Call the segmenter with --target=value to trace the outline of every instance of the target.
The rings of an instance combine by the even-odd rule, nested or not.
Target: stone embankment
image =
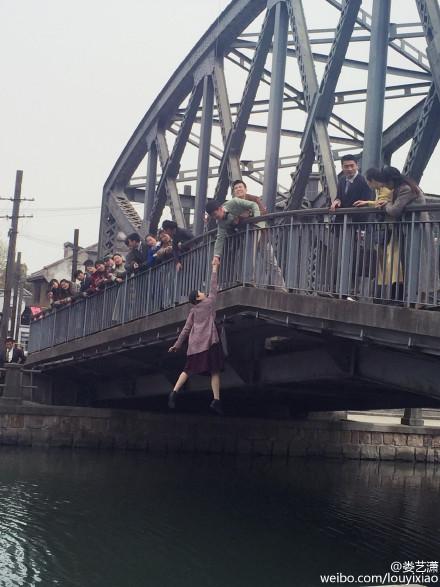
[[[440,428],[420,426],[386,425],[349,421],[250,419],[226,417],[220,418],[208,415],[167,414],[122,410],[30,405],[0,405],[0,444],[4,445],[139,450],[155,452],[198,452],[291,457],[295,456],[402,461],[440,463]]]

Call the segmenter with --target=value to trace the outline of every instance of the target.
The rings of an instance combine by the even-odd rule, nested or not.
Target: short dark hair
[[[129,240],[137,242],[140,242],[141,240],[140,235],[137,233],[135,232],[128,235],[127,236],[125,242],[127,245]]]
[[[358,162],[358,158],[356,155],[350,154],[345,154],[347,155],[343,155],[340,160],[342,164],[347,161],[355,161],[357,164]]]
[[[238,180],[233,181],[232,186],[232,191],[234,189],[236,185],[241,184],[243,184],[246,189],[247,187],[247,186],[245,182],[241,179],[236,179]]]
[[[14,338],[10,337],[6,337],[5,342],[10,342],[14,343],[15,342]]]
[[[99,259],[97,261],[96,259],[95,265],[95,269],[99,264],[103,264],[103,265],[105,264],[104,261],[105,260]]]
[[[151,237],[155,239],[156,241],[157,239],[157,235],[156,235],[152,233],[148,233],[145,238],[146,240],[149,237]]]
[[[79,269],[75,271],[74,275],[74,279],[77,279],[80,274],[85,274],[83,273],[85,272],[80,269]]]
[[[94,261],[90,259],[87,259],[84,263],[84,267],[94,266]]]
[[[177,229],[178,226],[176,222],[171,220],[164,220],[162,223],[162,229],[167,230],[172,230]]]
[[[198,290],[192,290],[189,295],[189,301],[192,305],[196,305],[202,301],[200,300],[198,300],[197,297],[199,293]]]
[[[220,208],[221,208],[222,204],[218,201],[213,199],[207,202],[205,209],[207,214],[210,215],[216,210]]]

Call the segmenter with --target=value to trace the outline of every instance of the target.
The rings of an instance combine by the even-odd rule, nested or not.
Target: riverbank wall
[[[123,410],[33,405],[0,405],[0,444],[23,446],[135,450],[158,452],[215,453],[291,457],[296,456],[378,460],[396,460],[417,462],[440,463],[440,428],[421,426],[385,425],[351,421],[250,419],[181,414],[157,413]]]

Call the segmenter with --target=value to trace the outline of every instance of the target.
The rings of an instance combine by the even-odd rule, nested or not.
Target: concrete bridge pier
[[[401,419],[401,424],[411,426],[424,426],[424,421],[422,417],[422,408],[405,408],[403,417]]]
[[[4,385],[2,389],[3,392],[1,398],[1,403],[13,403],[18,404],[22,402],[23,398],[22,392],[23,390],[22,386],[21,365],[13,363],[5,363],[3,368],[4,380]]]

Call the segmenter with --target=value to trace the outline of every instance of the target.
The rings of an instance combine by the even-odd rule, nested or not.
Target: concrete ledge
[[[440,350],[440,313],[359,302],[354,304],[343,300],[304,295],[251,287],[237,287],[221,292],[218,297],[217,312],[231,315],[243,312],[260,312],[262,316],[289,318],[291,325],[308,330],[312,326],[315,330],[331,332],[350,339],[362,337],[366,340],[370,338],[397,348],[407,348],[410,341],[411,347],[418,348]],[[184,323],[188,314],[188,305],[184,304],[91,335],[30,354],[27,361],[27,367],[33,367],[56,360],[72,359],[85,353],[111,352],[111,348],[116,342],[118,347],[123,339],[129,347],[130,342],[142,341],[146,344],[153,341],[158,334],[164,336],[175,336],[180,325]]]
[[[219,418],[209,415],[164,414],[122,410],[48,406],[21,405],[17,406],[0,406],[0,444],[24,446],[137,450],[157,452],[190,452],[239,454],[269,456],[297,456],[417,462],[440,463],[440,430],[436,428],[380,425],[346,421],[275,420],[234,418]]]

